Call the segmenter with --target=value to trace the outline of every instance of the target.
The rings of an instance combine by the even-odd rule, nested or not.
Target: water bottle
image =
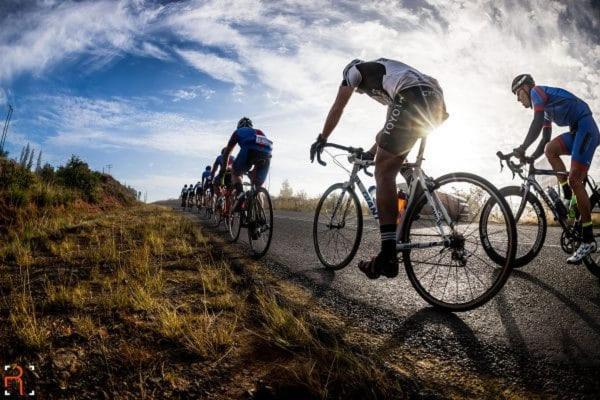
[[[372,199],[375,204],[376,187],[373,185],[368,188],[368,192]]]
[[[551,200],[560,219],[567,217],[567,211],[558,194],[554,188],[550,187],[547,188],[547,193]]]
[[[405,191],[399,188],[397,198],[398,211],[397,224],[400,224],[405,211],[406,211],[408,197]]]

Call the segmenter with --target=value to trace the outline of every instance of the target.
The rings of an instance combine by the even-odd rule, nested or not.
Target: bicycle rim
[[[333,185],[326,190],[319,201],[313,223],[313,241],[316,253],[320,261],[326,268],[338,270],[348,265],[355,256],[360,244],[362,233],[363,224],[361,207],[355,192],[350,188],[345,187],[343,183]]]
[[[269,248],[272,239],[273,231],[273,211],[271,199],[265,188],[259,188],[254,195],[250,205],[251,210],[248,213],[248,233],[249,243],[255,258],[259,258],[265,255]]]
[[[453,311],[466,311],[481,306],[492,298],[504,285],[512,270],[516,248],[516,229],[513,216],[506,202],[497,189],[484,179],[472,174],[464,173],[456,173],[437,178],[433,191],[454,223],[453,231],[444,221],[443,225],[445,232],[451,233],[450,245],[403,250],[403,258],[408,276],[414,288],[429,303],[440,308]],[[434,215],[424,193],[407,209],[406,218],[401,235],[402,242],[413,244],[442,241],[443,239],[437,229]],[[479,227],[486,205],[490,198],[494,198],[499,210],[494,220],[488,220],[487,224],[494,224],[497,240],[505,244],[495,246],[498,250],[502,247],[502,254],[506,261],[502,266],[497,264],[485,253],[483,242],[488,238],[480,236]],[[500,241],[500,231],[504,237]]]

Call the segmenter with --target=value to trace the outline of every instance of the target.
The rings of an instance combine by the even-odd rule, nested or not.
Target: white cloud
[[[169,91],[167,93],[168,95],[173,97],[173,102],[176,102],[184,100],[192,100],[198,97],[201,97],[207,100],[211,99],[216,92],[212,89],[209,88],[204,85],[196,85],[190,87]]]
[[[209,75],[216,79],[238,85],[244,84],[245,80],[243,76],[244,67],[240,64],[230,59],[217,56],[211,53],[201,52],[201,51],[177,49],[177,53],[189,64],[200,71]]]
[[[0,105],[3,105],[7,103],[7,97],[6,93],[2,87],[0,87]]]

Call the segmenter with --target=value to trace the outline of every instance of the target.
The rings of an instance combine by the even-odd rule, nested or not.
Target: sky
[[[268,186],[276,195],[286,178],[294,188],[315,196],[344,176],[344,171],[329,161],[327,168],[308,162],[309,147],[319,133],[340,83],[343,67],[352,59],[395,58],[437,79],[442,87],[450,118],[429,137],[424,170],[433,176],[455,171],[477,172],[498,185],[510,183],[511,175],[499,172],[496,150],[510,151],[524,140],[533,112],[523,108],[509,90],[512,78],[519,73],[530,72],[539,84],[566,88],[587,102],[595,114],[600,116],[600,0],[476,0],[472,1],[428,0],[325,1],[303,0],[259,1],[247,0],[183,1],[176,2],[135,0],[105,1],[1,0],[0,5],[0,116],[3,120],[9,103],[15,108],[6,146],[13,158],[27,142],[43,153],[43,161],[59,166],[75,153],[99,171],[112,164],[111,173],[118,179],[146,193],[149,201],[177,197],[182,186],[197,181],[205,165],[212,164],[242,116],[247,116],[275,143]],[[385,121],[386,108],[365,95],[354,94],[330,140],[345,145],[369,147]],[[590,175],[598,172],[600,156],[595,158]],[[554,126],[555,136],[565,130]]]

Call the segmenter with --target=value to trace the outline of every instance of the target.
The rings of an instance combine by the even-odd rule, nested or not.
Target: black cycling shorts
[[[378,146],[391,153],[398,155],[406,155],[412,148],[419,138],[426,137],[430,130],[442,123],[447,117],[443,98],[439,93],[428,87],[412,87],[397,94],[393,102],[388,108],[386,122],[383,128],[378,134],[376,140]]]

